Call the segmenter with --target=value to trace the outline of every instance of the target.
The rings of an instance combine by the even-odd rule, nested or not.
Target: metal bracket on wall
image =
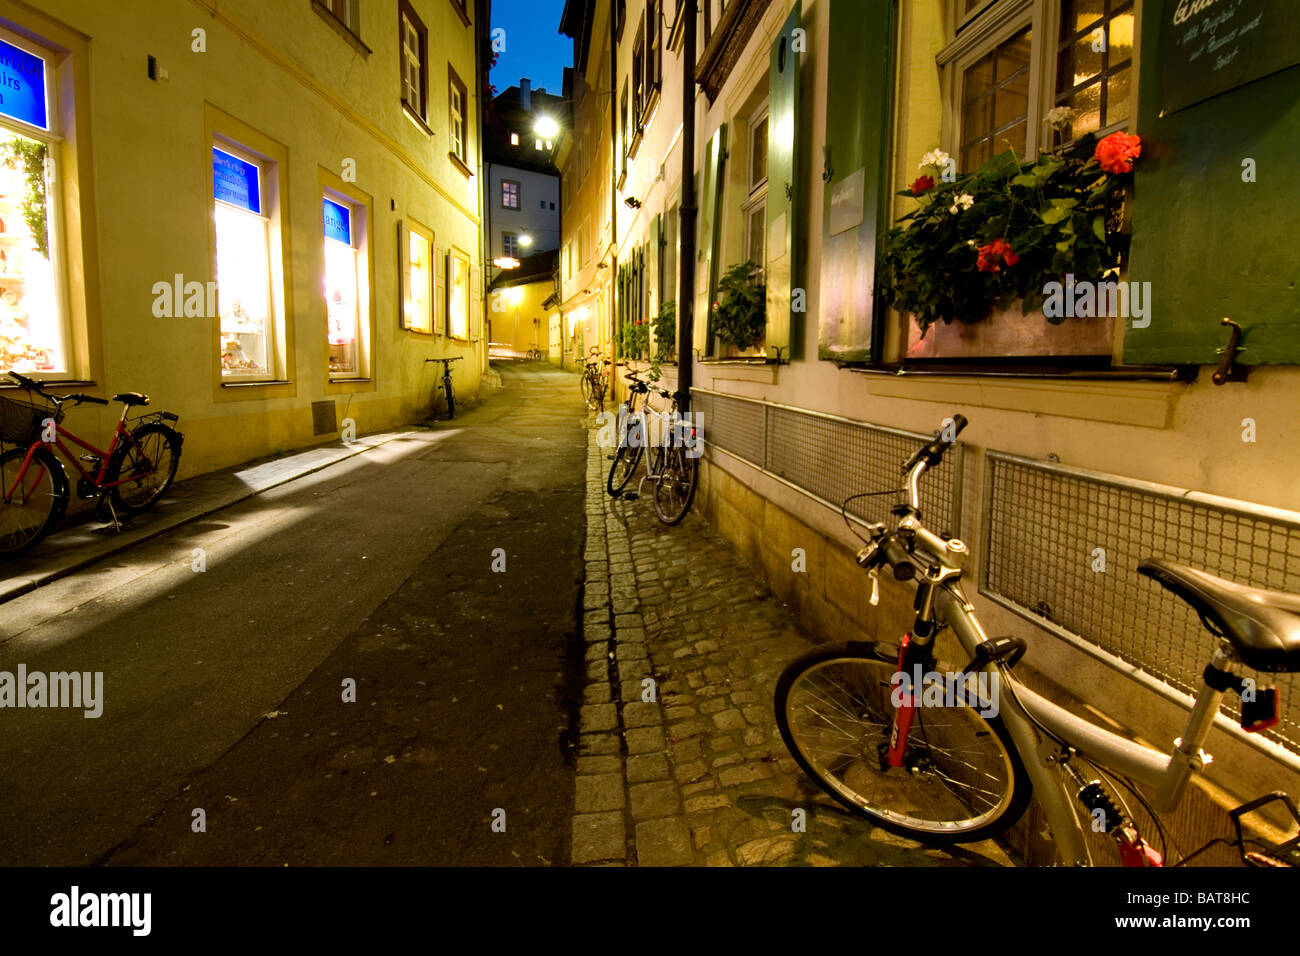
[[[1212,381],[1216,386],[1231,382],[1246,382],[1249,371],[1247,367],[1236,365],[1235,361],[1240,350],[1239,345],[1243,330],[1241,325],[1227,317],[1220,320],[1220,325],[1229,326],[1231,330],[1227,346],[1216,350],[1220,358],[1218,366],[1212,375]]]
[[[829,183],[833,175],[833,167],[831,163],[831,147],[823,145],[824,167],[822,177],[824,183]]]

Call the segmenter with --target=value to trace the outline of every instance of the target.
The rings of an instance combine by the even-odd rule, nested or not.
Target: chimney
[[[529,78],[521,78],[519,85],[519,94],[520,108],[526,112],[531,112],[531,84]]]

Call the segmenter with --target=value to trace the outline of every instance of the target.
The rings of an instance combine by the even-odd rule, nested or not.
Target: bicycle
[[[618,413],[619,442],[607,478],[607,491],[611,497],[619,498],[636,471],[644,454],[646,439],[643,416],[637,411],[637,400],[639,396],[643,408],[652,387],[633,373],[628,373],[624,376],[629,383],[629,394],[627,400],[620,405]]]
[[[1124,866],[1161,866],[1168,851],[1158,813],[1176,809],[1191,778],[1211,760],[1202,749],[1226,692],[1242,696],[1241,726],[1248,731],[1263,730],[1279,721],[1277,689],[1258,687],[1238,676],[1243,665],[1263,673],[1300,671],[1300,597],[1238,585],[1172,561],[1146,558],[1137,569],[1192,605],[1209,631],[1219,639],[1183,733],[1169,753],[1130,740],[1055,705],[1016,679],[1013,669],[1027,647],[1018,637],[989,640],[961,586],[968,550],[961,540],[933,533],[921,523],[918,488],[921,477],[938,463],[966,421],[960,416],[904,465],[906,502],[892,509],[897,522],[871,524],[857,559],[875,584],[886,567],[900,580],[917,580],[913,629],[896,644],[877,642],[840,643],[816,648],[790,663],[778,681],[774,702],[780,734],[800,767],[839,804],[888,831],[931,844],[967,843],[999,834],[1016,822],[1036,790],[1062,863],[1092,865],[1086,833],[1095,829],[1112,839]],[[1299,824],[1300,814],[1286,795],[1277,792],[1232,810],[1242,860],[1253,865],[1300,865],[1300,838],[1247,853],[1239,816],[1271,801],[1283,801]],[[1104,780],[1118,782],[1151,814],[1163,847],[1158,851],[1142,837],[1121,796],[1117,804]],[[970,662],[958,673],[934,657],[935,637],[950,626]],[[1132,781],[1154,788],[1154,801],[1144,798]],[[967,692],[949,694],[964,683]]]
[[[29,551],[49,533],[53,525],[65,514],[70,496],[67,471],[53,450],[57,448],[79,473],[75,494],[84,500],[98,499],[98,509],[106,509],[115,529],[120,529],[116,509],[133,515],[151,508],[170,488],[178,468],[184,435],[163,422],[178,422],[178,415],[163,411],[143,415],[127,423],[130,409],[150,404],[148,396],[134,392],[117,393],[112,400],[124,405],[107,450],[100,449],[61,426],[66,403],[110,405],[110,400],[78,393],[60,397],[45,390],[39,382],[11,371],[8,376],[28,392],[42,397],[45,405],[0,396],[0,441],[19,446],[0,454],[0,555],[13,556]],[[88,452],[78,459],[63,441],[64,437]]]
[[[444,391],[447,404],[448,420],[454,419],[455,405],[455,400],[453,384],[450,368],[453,362],[462,360],[463,356],[444,358],[426,358],[424,363],[435,362],[440,362],[443,366],[442,384],[438,387]]]
[[[600,359],[600,347],[591,347],[580,382],[580,387],[585,403],[592,411],[604,411],[604,400],[608,385],[604,368],[611,364],[609,359]]]

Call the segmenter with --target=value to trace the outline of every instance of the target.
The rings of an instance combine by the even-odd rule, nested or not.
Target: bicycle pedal
[[[624,493],[619,496],[622,500],[629,501],[636,501],[639,497],[638,493],[632,492],[634,493]]]

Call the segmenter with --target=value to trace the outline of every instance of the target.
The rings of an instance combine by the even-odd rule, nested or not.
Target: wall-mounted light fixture
[[[639,209],[642,205],[641,201],[634,197],[629,196],[624,199],[625,205],[632,209]]]

